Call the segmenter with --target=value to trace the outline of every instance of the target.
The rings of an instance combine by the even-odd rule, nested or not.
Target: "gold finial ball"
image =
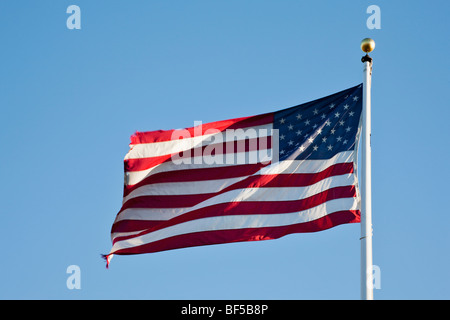
[[[368,53],[374,50],[375,46],[375,41],[373,39],[369,38],[366,38],[361,41],[361,50],[366,53]]]

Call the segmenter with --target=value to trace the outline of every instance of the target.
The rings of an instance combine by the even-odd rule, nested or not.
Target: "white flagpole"
[[[372,64],[372,59],[368,54],[375,48],[375,42],[371,39],[367,38],[362,40],[361,44],[361,48],[366,54],[361,60],[364,64],[363,98],[362,121],[362,145],[361,188],[361,277],[361,300],[373,300],[373,272],[372,249],[372,206],[371,183],[371,145],[370,141],[371,135],[371,86]]]

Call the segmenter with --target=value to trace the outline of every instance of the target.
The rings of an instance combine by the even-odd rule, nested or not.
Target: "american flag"
[[[362,104],[362,84],[320,99],[275,112],[255,116],[201,124],[185,129],[138,132],[131,137],[130,149],[124,160],[125,168],[125,180],[123,204],[112,225],[111,236],[113,245],[110,253],[104,256],[108,264],[113,255],[140,254],[197,246],[245,241],[275,239],[289,234],[320,231],[342,224],[360,222],[359,197],[356,173],[356,162]]]

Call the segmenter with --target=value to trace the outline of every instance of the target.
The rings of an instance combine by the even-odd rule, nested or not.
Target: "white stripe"
[[[246,128],[233,130],[228,129],[223,132],[208,134],[181,139],[176,136],[173,137],[177,140],[132,145],[129,151],[125,157],[125,160],[166,155],[177,153],[188,150],[192,148],[204,146],[214,143],[219,143],[259,137],[271,136],[272,123],[263,125]],[[174,132],[181,132],[182,130]]]
[[[333,157],[329,159],[307,160],[285,160],[275,163],[263,168],[258,172],[261,174],[279,174],[302,173],[317,173],[326,169],[331,166],[335,164],[342,163],[349,163],[354,162],[356,153],[352,150],[353,151],[345,151],[338,153]]]
[[[117,250],[143,245],[174,236],[196,232],[225,230],[234,229],[272,227],[284,226],[312,221],[320,218],[334,212],[345,210],[354,210],[358,209],[358,202],[356,198],[344,198],[329,201],[313,208],[299,212],[280,214],[246,215],[238,215],[214,217],[199,219],[182,223],[136,237],[116,242],[110,252],[113,253]]]
[[[149,195],[187,195],[211,193],[218,192],[235,183],[247,178],[247,176],[242,176],[244,177],[221,179],[201,181],[178,182],[174,183],[173,182],[152,184],[143,186],[134,190],[123,199],[123,203],[132,198]]]
[[[126,209],[119,214],[116,218],[115,222],[126,220],[159,220],[163,221],[165,220],[169,220],[185,213],[189,211],[193,207],[187,207],[185,208],[156,208],[152,209],[146,208],[130,208]]]

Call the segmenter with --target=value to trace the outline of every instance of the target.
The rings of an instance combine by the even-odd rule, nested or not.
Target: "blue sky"
[[[1,210],[0,299],[360,299],[360,225],[343,225],[320,233],[290,235],[277,240],[209,246],[132,256],[115,256],[108,271],[99,255],[110,251],[110,228],[122,201],[123,175],[123,158],[128,150],[129,138],[134,132],[189,127],[197,120],[207,122],[275,111],[335,93],[362,82],[360,39],[371,36],[376,42],[372,88],[373,238],[374,262],[381,270],[381,288],[374,292],[375,299],[449,299],[448,255],[450,242],[447,186],[449,149],[449,104],[447,98],[450,80],[446,61],[450,46],[448,39],[450,4],[446,1],[276,1],[272,0],[162,1],[1,1],[0,20],[2,70],[0,74]],[[68,30],[66,8],[73,3],[81,8],[81,30]],[[368,5],[377,4],[381,10],[381,29],[369,30],[366,25]],[[68,290],[66,268],[75,264],[81,269],[81,289]]]

